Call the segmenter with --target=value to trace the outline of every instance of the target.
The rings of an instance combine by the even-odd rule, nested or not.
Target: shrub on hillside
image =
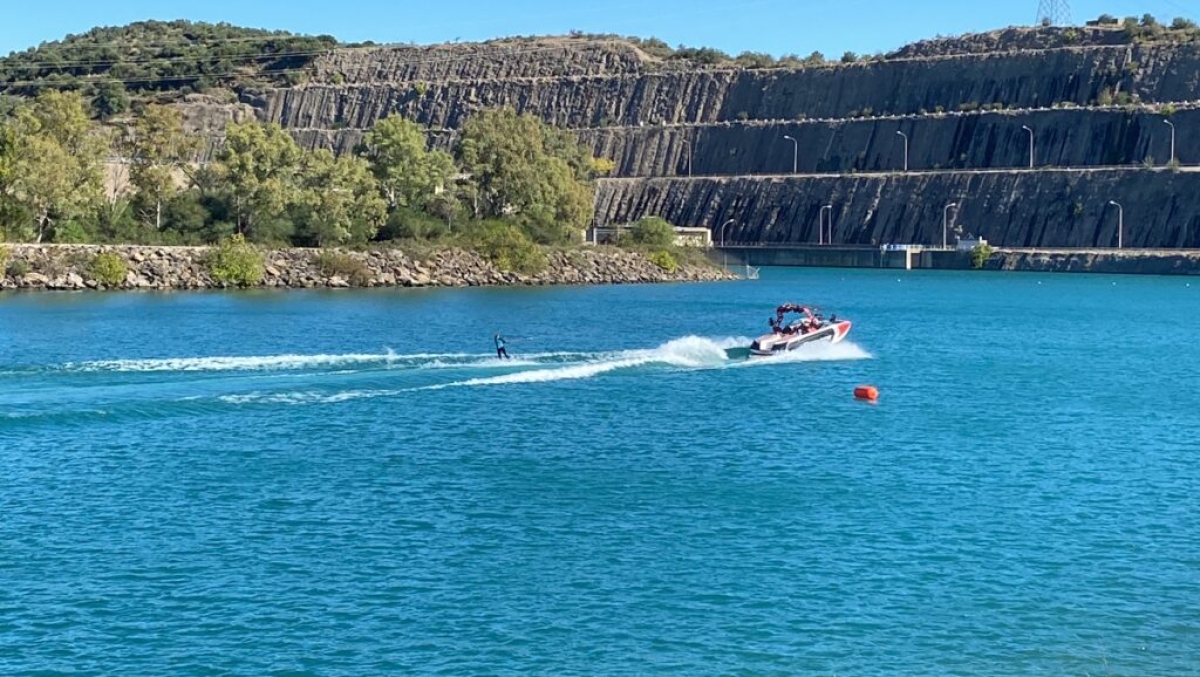
[[[486,258],[502,270],[529,274],[539,272],[547,266],[548,259],[539,247],[517,225],[501,222],[489,222],[484,224],[477,238],[477,250]]]
[[[107,287],[117,287],[125,281],[128,270],[127,262],[115,252],[103,252],[98,254],[93,258],[88,266],[88,275],[95,281]]]
[[[672,247],[675,242],[675,233],[671,224],[662,218],[656,217],[646,217],[634,223],[630,229],[628,236],[622,244],[630,244],[638,246],[662,249]]]
[[[983,269],[994,253],[992,247],[986,244],[978,244],[971,250],[972,266],[973,269]]]
[[[28,261],[21,259],[15,259],[10,261],[5,268],[6,275],[10,277],[17,278],[29,274],[31,271],[31,266]]]
[[[344,253],[331,250],[323,250],[315,257],[315,263],[322,274],[329,278],[340,277],[353,286],[367,286],[372,278],[371,273],[363,261]]]
[[[673,254],[666,250],[660,250],[648,255],[649,261],[667,273],[674,273],[678,268],[678,263]]]
[[[242,235],[236,234],[222,240],[211,250],[208,262],[209,271],[215,281],[222,284],[242,287],[255,285],[261,282],[265,273],[264,268],[264,257],[254,246],[247,243]]]
[[[397,207],[389,216],[385,225],[380,234],[384,239],[405,239],[436,240],[446,235],[449,231],[447,223],[442,219],[431,215],[423,211],[407,207]]]

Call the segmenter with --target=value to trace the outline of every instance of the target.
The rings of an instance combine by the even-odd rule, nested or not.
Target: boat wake
[[[534,366],[545,361],[562,360],[587,356],[581,353],[545,353],[503,362],[493,357],[464,353],[433,353],[399,354],[389,350],[379,354],[341,354],[254,356],[227,356],[70,362],[56,367],[58,371],[82,373],[98,372],[125,373],[279,371],[305,371],[358,368],[417,369],[456,369],[476,367],[483,368],[502,366]]]
[[[835,345],[816,344],[775,357],[750,360],[744,348],[749,339],[739,337],[719,339],[690,336],[671,341],[656,348],[602,353],[547,353],[530,355],[518,360],[501,361],[491,357],[458,355],[448,362],[445,356],[426,356],[427,363],[416,368],[462,369],[487,368],[505,372],[500,374],[403,388],[361,388],[330,392],[314,391],[265,393],[261,392],[220,396],[219,400],[231,404],[267,403],[300,405],[340,403],[355,400],[399,396],[404,394],[464,388],[510,386],[591,379],[609,373],[640,368],[673,371],[694,371],[763,366],[807,362],[832,362],[871,359],[871,355],[856,344],[845,342]],[[417,356],[396,356],[398,360],[413,359]]]
[[[828,362],[869,359],[871,355],[853,343],[813,344],[778,356],[750,359],[745,337],[715,338],[685,336],[652,348],[609,351],[528,353],[503,361],[492,354],[446,353],[399,354],[394,351],[340,354],[188,357],[94,361],[29,366],[3,372],[14,380],[4,393],[6,425],[25,424],[34,425],[60,419],[85,423],[101,415],[107,420],[142,417],[165,401],[175,403],[166,414],[187,416],[225,406],[270,405],[311,406],[473,388],[514,388],[597,379],[734,369],[805,362]]]

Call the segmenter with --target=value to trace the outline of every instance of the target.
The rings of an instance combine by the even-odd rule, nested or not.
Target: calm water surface
[[[208,675],[540,674],[951,675],[1200,675],[1200,285],[1184,279],[767,269],[761,281],[711,285],[495,290],[0,296],[0,674]],[[856,321],[850,343],[753,364],[730,358],[725,349],[748,343],[782,301],[811,302]],[[495,361],[490,336],[497,330],[511,335],[512,362]],[[878,406],[852,401],[854,385],[879,386]]]

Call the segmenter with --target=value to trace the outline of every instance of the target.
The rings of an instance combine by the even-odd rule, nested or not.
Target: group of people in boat
[[[824,318],[819,314],[809,314],[787,325],[783,325],[783,313],[781,312],[768,320],[774,334],[789,336],[794,335],[805,335],[819,330],[826,326]],[[836,316],[832,316],[830,323],[836,323]]]

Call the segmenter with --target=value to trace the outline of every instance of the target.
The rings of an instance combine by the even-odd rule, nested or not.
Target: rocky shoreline
[[[1200,275],[1200,251],[1132,250],[1117,251],[1109,250],[1028,250],[998,249],[983,267],[987,270],[1029,272],[1116,274],[1147,275]]]
[[[640,253],[604,248],[548,252],[549,266],[537,274],[506,273],[475,252],[454,248],[439,249],[420,255],[393,248],[362,251],[295,249],[263,250],[264,276],[256,288],[438,287],[584,285],[715,281],[736,279],[715,266],[680,265],[673,273],[663,270]],[[212,277],[208,263],[210,248],[206,247],[0,244],[0,290],[189,290],[229,288]],[[92,270],[98,254],[113,253],[125,262],[127,271],[122,282],[106,286]],[[339,265],[335,271],[321,260],[322,252],[334,252]]]

